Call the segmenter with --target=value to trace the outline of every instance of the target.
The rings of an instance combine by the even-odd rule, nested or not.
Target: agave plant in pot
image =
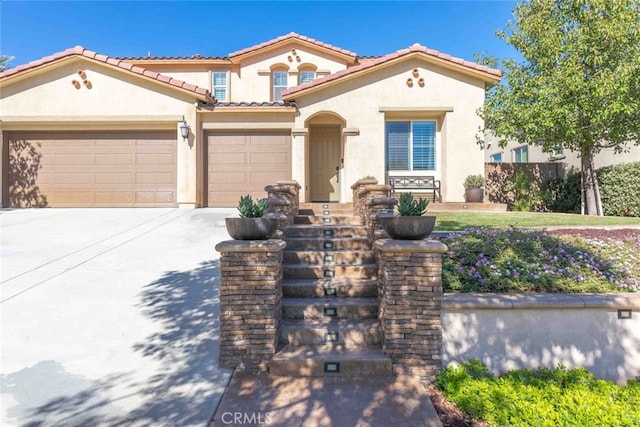
[[[381,224],[386,232],[392,239],[405,240],[418,240],[423,239],[430,235],[435,225],[436,216],[425,216],[429,202],[428,200],[420,198],[415,200],[412,193],[402,193],[399,199],[397,216],[392,216],[380,217]]]
[[[267,207],[267,203],[266,199],[262,199],[255,202],[250,195],[241,196],[238,207],[240,218],[225,218],[225,223],[227,231],[232,238],[238,240],[264,240],[272,237],[277,227],[277,223],[275,220],[263,217]]]

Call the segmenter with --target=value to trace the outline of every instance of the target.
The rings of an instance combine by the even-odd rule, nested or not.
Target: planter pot
[[[225,218],[225,223],[228,234],[235,240],[265,240],[271,238],[277,229],[277,220],[261,217],[259,218]]]
[[[465,198],[468,203],[481,203],[483,202],[484,194],[484,189],[482,188],[476,189],[478,188],[473,188],[475,189],[466,189],[465,192]]]
[[[381,224],[386,232],[392,239],[403,240],[419,240],[428,237],[431,233],[435,225],[436,216],[389,216],[387,217],[380,217]]]

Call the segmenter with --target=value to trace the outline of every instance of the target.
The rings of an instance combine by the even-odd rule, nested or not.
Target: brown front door
[[[127,132],[45,132],[36,131],[32,132],[8,132],[8,196],[5,202],[11,207],[171,207],[176,205],[176,137],[174,132],[131,131]]]
[[[341,163],[341,129],[339,125],[312,125],[309,132],[310,160],[310,197],[312,202],[336,202],[340,201],[340,188],[339,175]]]

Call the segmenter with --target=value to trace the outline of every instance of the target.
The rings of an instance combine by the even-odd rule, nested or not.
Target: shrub
[[[262,217],[265,212],[267,208],[267,199],[261,199],[254,203],[253,198],[249,195],[241,196],[238,206],[238,210],[241,217],[246,218],[255,218]]]
[[[628,381],[627,386],[621,387],[609,381],[597,379],[585,369],[580,368],[568,370],[561,365],[553,369],[541,368],[534,370],[520,369],[496,378],[487,371],[486,366],[477,360],[472,360],[457,366],[446,367],[437,377],[436,384],[445,396],[473,418],[486,420],[490,425],[537,426],[614,426],[640,426],[640,378]]]
[[[581,177],[579,171],[572,170],[561,178],[552,178],[548,183],[548,188],[542,195],[545,207],[549,210],[554,212],[571,213],[581,213]]]
[[[443,259],[443,287],[446,292],[607,292],[636,291],[640,289],[640,260],[636,255],[640,247],[640,234],[630,234],[629,238],[621,241],[612,239],[603,240],[595,238],[587,239],[569,236],[553,236],[544,231],[509,229],[472,228],[460,233],[444,237],[443,241],[449,248]]]
[[[538,185],[534,181],[530,179],[524,171],[518,170],[514,176],[510,180],[506,187],[507,190],[513,193],[514,200],[512,208],[515,211],[521,211],[530,212],[536,210],[540,210],[542,202]]]
[[[468,175],[463,183],[464,188],[467,189],[478,189],[483,188],[484,184],[484,178],[482,175],[478,174],[479,175]]]
[[[414,201],[413,194],[409,192],[410,193],[402,193],[399,198],[398,211],[399,216],[423,216],[427,209],[429,202],[428,200],[420,198]]]
[[[597,172],[600,188],[603,210],[605,215],[620,216],[633,216],[640,217],[640,162],[635,162],[631,163],[623,163],[611,166],[600,168]]]

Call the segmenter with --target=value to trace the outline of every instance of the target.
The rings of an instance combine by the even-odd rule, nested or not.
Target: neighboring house
[[[560,148],[551,153],[544,153],[540,146],[529,145],[511,141],[503,149],[499,146],[495,138],[487,138],[486,142],[485,157],[485,162],[496,163],[538,163],[555,162],[564,164],[564,167],[580,169],[580,158],[577,152],[566,150]],[[629,144],[627,152],[620,153],[616,154],[612,149],[606,149],[594,156],[595,167],[598,168],[614,164],[638,161],[640,161],[640,146]]]
[[[463,181],[468,174],[483,173],[484,153],[477,148],[475,135],[482,122],[475,111],[483,105],[486,88],[499,82],[501,72],[417,45],[380,57],[359,57],[354,53],[298,34],[293,33],[220,57],[155,57],[115,58],[76,47],[0,73],[0,125],[2,133],[2,206],[235,206],[241,194],[264,197],[264,185],[292,179],[301,183],[301,201],[351,201],[350,184],[370,174],[383,183],[388,175],[432,175],[441,180],[443,201],[464,201]],[[187,138],[181,137],[181,127],[190,127]]]

